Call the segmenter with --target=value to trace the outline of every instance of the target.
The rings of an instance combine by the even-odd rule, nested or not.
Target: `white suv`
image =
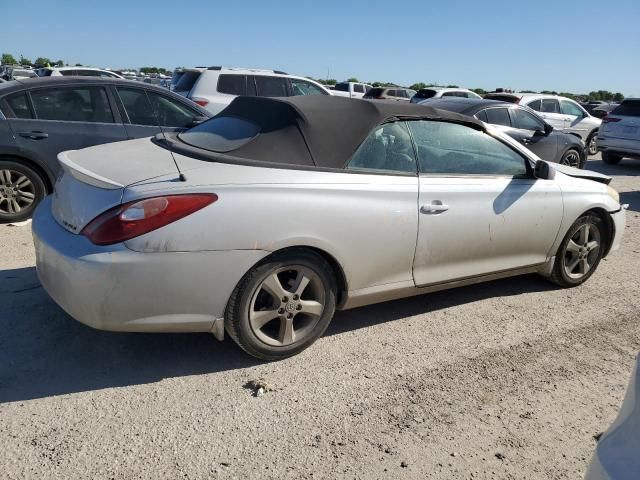
[[[600,119],[591,115],[575,101],[568,98],[555,95],[543,94],[515,93],[506,93],[498,92],[485,95],[485,99],[508,101],[528,106],[534,110],[548,123],[558,130],[578,136],[586,143],[589,156],[597,154],[596,139],[601,123]]]
[[[38,76],[42,77],[49,76],[92,76],[108,78],[116,78],[123,79],[124,77],[112,71],[103,69],[88,67],[45,67],[34,70]]]
[[[263,70],[225,67],[198,67],[183,70],[173,88],[174,92],[189,98],[215,115],[224,109],[235,97],[240,96],[282,97],[300,95],[331,95],[329,91],[317,82],[301,77],[289,75],[287,73],[275,70]]]
[[[597,147],[602,153],[602,158],[605,163],[612,164],[616,164],[620,162],[623,157],[630,157],[640,159],[640,99],[626,99],[606,116],[602,119],[602,126],[597,139]]]
[[[410,100],[411,103],[419,103],[425,100],[434,98],[449,97],[469,98],[478,99],[483,98],[471,90],[460,88],[430,87],[429,87],[420,89]]]

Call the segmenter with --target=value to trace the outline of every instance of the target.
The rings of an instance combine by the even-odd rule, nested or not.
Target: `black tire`
[[[597,153],[597,149],[594,141],[593,145],[592,146],[592,142],[597,136],[597,130],[596,132],[592,132],[588,137],[586,143],[586,148],[585,150],[587,158],[590,156],[596,155]]]
[[[297,250],[274,255],[252,269],[243,277],[230,296],[225,313],[225,329],[228,334],[245,352],[259,359],[271,361],[280,360],[298,354],[317,340],[325,331],[334,316],[337,292],[336,282],[331,266],[320,256],[307,250]],[[320,314],[312,316],[302,311],[296,313],[295,306],[289,308],[296,300],[303,303],[312,286],[315,296],[321,297],[323,301],[306,300],[323,306]],[[297,299],[294,290],[284,287],[288,275],[300,274],[300,270],[304,272],[312,279]],[[250,318],[251,314],[258,314],[263,311],[282,313],[256,329]],[[264,284],[275,275],[278,280],[278,284],[287,290],[283,299],[271,295]],[[299,339],[296,333],[292,343],[284,342],[286,326],[285,315],[292,315],[291,322],[293,333],[300,324],[299,332],[303,332]],[[259,301],[270,303],[267,308],[255,310]]]
[[[618,164],[622,160],[622,156],[611,152],[605,152],[607,151],[603,152],[602,153],[602,159],[606,164],[610,164],[613,165]]]
[[[31,217],[36,207],[46,195],[46,187],[43,179],[35,170],[24,164],[14,161],[4,160],[0,160],[0,222],[16,222],[25,220]]]
[[[559,163],[563,165],[571,166],[577,168],[582,168],[582,159],[579,151],[573,148],[569,148],[563,155]]]
[[[585,282],[596,270],[605,251],[606,244],[609,240],[607,234],[602,218],[596,215],[590,214],[585,214],[578,219],[570,228],[557,251],[555,261],[550,280],[561,287],[568,288],[577,286]],[[598,243],[597,251],[590,250],[583,244],[586,242],[576,242],[575,239],[580,237],[581,230],[586,226],[589,226],[591,237],[587,233],[587,242],[590,238]],[[573,274],[569,272],[571,265],[578,255],[583,255],[589,267],[588,271],[582,274],[579,272],[581,265],[576,266],[578,272]],[[581,248],[579,253],[573,250],[575,245]],[[573,241],[572,248],[569,248],[569,243]],[[578,259],[578,263],[582,262]]]

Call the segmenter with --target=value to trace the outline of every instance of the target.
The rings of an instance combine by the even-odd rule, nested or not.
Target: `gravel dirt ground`
[[[303,354],[279,363],[260,363],[243,354],[228,338],[221,344],[208,334],[126,334],[95,331],[74,321],[50,300],[37,281],[29,227],[0,227],[0,477],[10,479],[82,478],[111,479],[148,478],[286,478],[581,479],[595,446],[595,436],[607,428],[619,408],[640,343],[640,276],[640,161],[627,160],[613,168],[593,159],[586,167],[616,176],[612,184],[630,206],[623,248],[602,262],[597,273],[582,287],[561,291],[538,276],[527,276],[397,301],[339,313],[325,336]],[[267,383],[267,392],[256,397],[246,383],[261,378]]]

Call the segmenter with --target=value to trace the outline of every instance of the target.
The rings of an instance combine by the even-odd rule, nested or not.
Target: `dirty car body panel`
[[[334,97],[278,99],[240,97],[218,116],[183,134],[99,146],[60,155],[64,171],[55,193],[37,209],[33,224],[39,278],[51,297],[76,319],[99,329],[138,331],[214,331],[219,336],[229,297],[250,269],[274,254],[291,248],[315,251],[334,266],[339,298],[338,308],[347,308],[525,272],[547,273],[563,236],[581,214],[595,208],[607,212],[615,226],[612,245],[617,246],[624,227],[624,209],[608,194],[606,185],[587,178],[591,173],[572,168],[545,180],[532,176],[537,157],[507,136],[475,119],[414,104],[386,104]],[[415,140],[417,121],[452,124],[487,145],[497,142],[503,154],[522,161],[518,176],[469,173],[432,174],[418,170],[430,158]],[[104,212],[145,199],[198,193],[216,196],[216,201],[174,222],[114,244],[96,245],[82,232]],[[447,150],[446,156],[464,164],[474,155]],[[218,142],[218,150],[197,147],[199,141]],[[249,122],[238,130],[224,130],[239,120]],[[80,204],[72,199],[79,196],[88,199]],[[212,141],[206,129],[217,131]],[[244,137],[239,132],[243,127],[250,131]],[[180,181],[176,165],[186,179]]]

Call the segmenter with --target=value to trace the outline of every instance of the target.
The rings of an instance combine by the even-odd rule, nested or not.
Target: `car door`
[[[568,133],[572,133],[577,135],[584,139],[588,137],[591,129],[583,121],[585,117],[585,112],[578,104],[566,99],[560,99],[560,108],[565,120],[564,130]]]
[[[201,115],[198,111],[170,97],[142,88],[116,86],[116,91],[123,108],[123,114],[128,137],[132,139],[149,137],[161,132],[160,125],[163,131],[178,131],[193,126],[195,119]]]
[[[534,179],[527,159],[511,146],[486,133],[464,125],[446,122],[421,120],[408,122],[416,147],[419,169],[419,225],[413,271],[416,286],[424,286],[543,264],[551,254],[550,249],[559,231],[563,210],[560,189],[554,181]]]
[[[8,120],[15,136],[18,146],[26,155],[50,166],[55,173],[58,169],[57,154],[62,151],[80,149],[95,145],[118,141],[127,140],[127,134],[112,106],[112,102],[105,86],[83,84],[36,88],[9,96],[7,100],[9,104],[22,98],[26,103],[28,109]]]
[[[552,162],[558,162],[560,158],[557,158],[558,150],[558,144],[557,135],[546,132],[544,121],[521,107],[514,106],[509,109],[511,119],[512,129],[507,134],[532,151],[540,158]]]
[[[565,115],[561,113],[559,102],[556,98],[542,98],[540,106],[540,116],[548,123],[557,129],[563,131],[567,123]]]

